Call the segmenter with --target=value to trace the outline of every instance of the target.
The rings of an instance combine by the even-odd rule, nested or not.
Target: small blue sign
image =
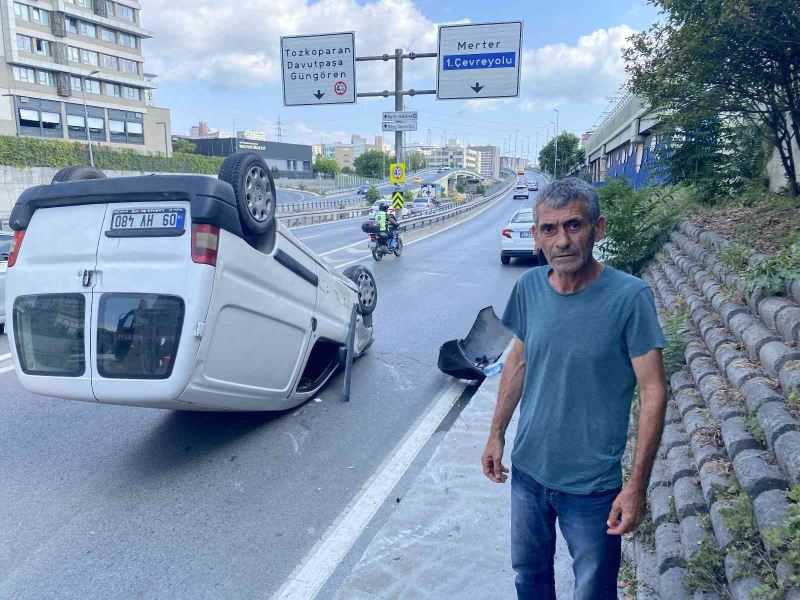
[[[444,71],[455,70],[479,69],[500,68],[514,68],[516,65],[516,52],[506,52],[504,53],[466,54],[460,55],[444,55],[442,63]]]

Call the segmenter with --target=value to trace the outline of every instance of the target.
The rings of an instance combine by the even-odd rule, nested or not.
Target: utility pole
[[[519,129],[515,130],[515,139],[514,137],[515,143],[514,149],[515,153],[515,160],[516,168],[519,169],[519,164],[518,143],[518,137]]]
[[[538,153],[539,135],[538,130],[535,134],[535,141],[534,158],[534,162],[538,165],[539,162],[538,157]]]
[[[560,114],[559,109],[552,109],[556,112],[555,135],[555,141],[554,164],[554,177],[557,178],[557,161],[558,139],[558,122]]]

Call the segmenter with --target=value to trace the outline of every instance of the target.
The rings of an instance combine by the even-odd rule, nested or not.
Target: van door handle
[[[85,270],[84,269],[82,278],[83,286],[84,287],[90,287],[92,284],[93,275],[93,271],[89,270]]]

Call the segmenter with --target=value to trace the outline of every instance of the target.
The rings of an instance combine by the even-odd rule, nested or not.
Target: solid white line
[[[14,365],[12,364],[13,365],[3,366],[5,367],[0,367],[0,374],[6,373],[14,370]]]
[[[315,234],[317,235],[313,235],[299,238],[301,240],[306,240],[320,237],[324,234]]]
[[[453,381],[442,393],[432,408],[393,451],[389,453],[386,461],[366,483],[357,497],[353,499],[293,572],[272,600],[310,600],[314,598],[329,577],[342,561],[415,458],[460,396],[466,386],[462,381]]]
[[[507,198],[507,196],[502,196],[502,197],[491,203],[466,219],[453,224],[440,230],[436,231],[417,239],[404,243],[404,247],[424,240],[449,230],[467,222],[495,205],[503,199]],[[347,262],[335,265],[336,270],[361,261],[370,257],[370,255],[366,255],[359,258],[351,260]]]
[[[0,355],[0,362],[7,360],[11,358],[11,353],[7,353],[7,354]]]
[[[319,254],[319,256],[326,256],[335,252],[349,248],[355,246],[359,244],[363,244],[367,242],[367,239],[363,239],[348,245],[332,250],[324,252]]]

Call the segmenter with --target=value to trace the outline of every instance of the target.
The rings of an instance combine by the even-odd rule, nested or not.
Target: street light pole
[[[90,162],[90,166],[94,168],[94,162],[90,130],[88,123],[88,111],[86,97],[86,76],[81,76],[82,82],[82,92],[84,112],[85,127],[87,138]],[[92,76],[100,72],[96,70],[90,73],[89,76]]]
[[[552,109],[556,112],[555,135],[555,141],[554,164],[554,177],[558,178],[557,177],[557,160],[558,138],[558,124],[560,113],[558,109]]]

